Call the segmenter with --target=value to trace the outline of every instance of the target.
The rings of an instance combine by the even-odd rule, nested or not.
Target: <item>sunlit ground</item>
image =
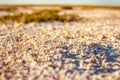
[[[120,80],[120,29],[119,31],[120,25],[120,8],[118,7],[115,8],[111,7],[91,7],[85,6],[87,7],[72,6],[74,7],[68,6],[44,6],[19,6],[15,7],[1,6],[0,9],[0,66],[0,80],[107,80],[105,79],[114,80]]]

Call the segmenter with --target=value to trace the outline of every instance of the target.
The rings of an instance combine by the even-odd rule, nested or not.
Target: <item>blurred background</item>
[[[111,6],[120,6],[120,0],[0,0],[0,4],[67,4],[80,5],[98,5]]]
[[[42,22],[55,21],[59,21],[63,22],[68,21],[79,21],[84,19],[93,18],[99,18],[107,17],[111,16],[115,18],[119,16],[115,15],[120,13],[119,12],[115,13],[114,11],[110,11],[113,13],[109,14],[110,10],[110,9],[119,10],[120,10],[120,0],[0,0],[0,20],[2,23],[11,22],[20,22],[24,23],[37,22]],[[103,13],[104,11],[104,15]],[[108,10],[105,10],[106,9]]]

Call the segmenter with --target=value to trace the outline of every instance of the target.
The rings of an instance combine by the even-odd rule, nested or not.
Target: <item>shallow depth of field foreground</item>
[[[84,11],[84,10],[80,12],[83,19],[79,20],[80,21],[66,22],[52,21],[48,22],[32,23],[22,24],[24,23],[2,24],[0,26],[0,80],[120,80],[120,10],[111,10],[100,9],[96,10],[88,10]]]

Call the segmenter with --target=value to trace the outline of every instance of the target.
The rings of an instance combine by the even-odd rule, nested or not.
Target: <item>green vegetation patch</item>
[[[60,15],[58,14],[59,10],[41,10],[36,12],[35,12],[31,14],[20,14],[10,15],[4,16],[1,18],[2,22],[6,22],[10,21],[17,22],[22,22],[26,23],[33,22],[42,22],[45,21],[43,22],[52,21],[62,21],[62,22],[66,21],[70,21],[79,20],[79,16],[76,14],[66,14]]]

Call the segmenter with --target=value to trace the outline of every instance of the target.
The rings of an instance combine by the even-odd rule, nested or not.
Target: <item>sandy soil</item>
[[[91,10],[85,11],[87,10],[79,11],[77,10],[75,11],[85,18],[80,21],[76,22],[63,23],[59,22],[45,22],[39,23],[19,24],[8,24],[10,25],[1,24],[0,29],[0,80],[107,80],[105,79],[112,80],[120,80],[120,25],[120,11],[118,10],[105,10],[100,9],[96,10]]]

